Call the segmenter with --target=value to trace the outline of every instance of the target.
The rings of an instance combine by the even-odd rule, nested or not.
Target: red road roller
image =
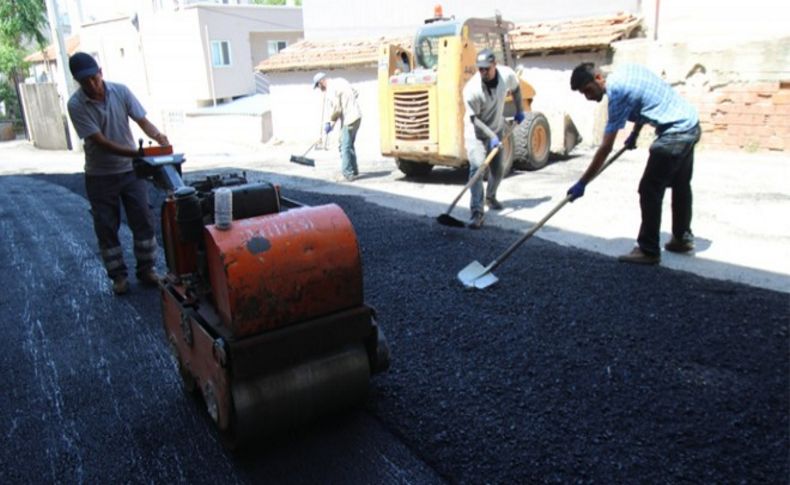
[[[281,196],[279,188],[269,183],[247,182],[245,174],[214,175],[186,186],[180,177],[181,154],[141,156],[134,161],[137,172],[168,192],[161,211],[162,236],[168,271],[160,286],[165,332],[186,390],[200,394],[226,445],[236,447],[257,438],[274,435],[359,403],[366,393],[371,375],[388,369],[389,350],[373,309],[364,303],[360,252],[353,226],[341,207],[332,204],[311,207]]]

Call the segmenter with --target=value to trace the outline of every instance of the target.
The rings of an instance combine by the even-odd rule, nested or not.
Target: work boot
[[[121,275],[114,278],[113,279],[112,289],[115,295],[122,295],[128,292],[129,288],[129,284],[126,275]]]
[[[630,253],[618,257],[618,261],[635,264],[650,265],[657,265],[660,261],[660,256],[656,255],[652,255],[644,252],[641,248],[637,246]]]
[[[676,253],[687,253],[693,250],[694,248],[693,236],[689,236],[687,235],[680,239],[677,238],[673,235],[670,241],[667,242],[664,246],[665,250]]]
[[[490,209],[499,211],[503,209],[504,208],[503,204],[496,199],[496,197],[487,197],[486,200],[486,204]]]
[[[469,229],[474,229],[476,230],[481,228],[483,224],[484,220],[484,213],[481,211],[474,211],[468,225]]]
[[[160,276],[151,268],[137,273],[137,278],[140,283],[146,286],[158,286],[160,280]]]

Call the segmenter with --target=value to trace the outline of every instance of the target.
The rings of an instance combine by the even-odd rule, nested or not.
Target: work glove
[[[489,141],[489,150],[492,150],[497,147],[500,146],[501,143],[499,139],[495,134]]]
[[[327,134],[331,132],[333,128],[333,126],[330,122],[326,122],[324,128],[325,133],[327,133]]]
[[[514,121],[517,123],[515,124],[520,124],[524,121],[525,117],[523,111],[518,111],[520,112],[516,112],[514,116]]]
[[[638,132],[632,131],[629,136],[625,139],[624,145],[626,149],[631,150],[636,149],[637,145]]]
[[[572,202],[577,199],[583,196],[585,191],[586,184],[582,180],[578,180],[567,192],[570,197],[570,201]]]

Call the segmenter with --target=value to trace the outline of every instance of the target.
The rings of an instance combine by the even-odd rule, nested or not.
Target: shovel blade
[[[484,289],[496,283],[498,279],[489,269],[477,261],[473,261],[458,273],[458,278],[466,288],[471,288]]]
[[[447,213],[443,213],[436,218],[439,223],[446,226],[451,227],[465,227],[465,223],[453,217]]]

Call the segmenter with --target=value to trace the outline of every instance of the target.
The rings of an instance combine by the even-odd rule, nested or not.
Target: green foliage
[[[44,0],[0,0],[0,40],[4,44],[10,43],[18,47],[24,41],[33,41],[41,47],[47,40],[41,31],[48,25]]]
[[[19,116],[19,104],[15,88],[15,84],[22,75],[27,67],[24,61],[25,53],[22,47],[23,43],[34,41],[42,50],[46,41],[43,31],[48,25],[44,0],[0,0],[0,81],[0,100],[5,101],[8,118],[15,118]]]

